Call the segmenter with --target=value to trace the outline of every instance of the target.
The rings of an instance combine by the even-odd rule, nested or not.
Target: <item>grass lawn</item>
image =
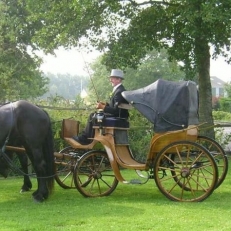
[[[157,188],[153,180],[149,180],[148,184],[140,185],[126,185],[119,183],[115,191],[109,197],[95,198],[85,198],[75,189],[67,190],[63,189],[56,184],[54,194],[45,202],[40,204],[33,202],[31,194],[37,187],[36,179],[33,179],[33,190],[27,193],[21,194],[19,192],[22,182],[22,178],[10,178],[6,179],[0,178],[1,189],[0,190],[0,230],[19,231],[52,230],[59,230],[108,231],[113,230],[134,231],[143,230],[148,231],[153,230],[157,231],[168,230],[181,231],[185,230],[196,231],[215,231],[230,230],[231,224],[230,214],[231,208],[231,177],[229,172],[222,185],[214,191],[212,195],[203,202],[185,203],[169,201]]]

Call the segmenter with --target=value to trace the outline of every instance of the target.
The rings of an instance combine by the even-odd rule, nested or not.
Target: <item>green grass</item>
[[[85,231],[118,230],[128,231],[143,230],[147,231],[152,230],[172,230],[177,231],[186,230],[215,231],[230,230],[231,224],[230,214],[231,204],[231,177],[229,173],[221,186],[215,190],[211,196],[203,202],[189,203],[174,202],[167,199],[157,188],[153,180],[149,180],[148,184],[140,185],[127,185],[119,183],[115,191],[109,197],[95,198],[85,198],[75,189],[67,190],[63,189],[56,184],[54,194],[45,202],[40,204],[33,202],[31,194],[37,187],[36,179],[33,179],[33,191],[20,195],[19,190],[22,183],[22,178],[10,178],[6,179],[0,178],[0,230],[20,231],[51,230],[81,230]]]

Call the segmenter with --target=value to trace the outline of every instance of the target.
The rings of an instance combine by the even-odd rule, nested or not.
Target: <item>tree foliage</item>
[[[41,0],[35,3],[30,3],[30,10],[34,12],[32,20],[42,22],[43,26],[40,31],[35,34],[34,40],[48,52],[61,45],[68,47],[73,46],[83,46],[85,41],[94,46],[98,49],[106,52],[103,61],[106,65],[108,70],[113,67],[117,67],[124,69],[127,67],[137,67],[142,61],[146,54],[154,49],[167,49],[170,60],[182,61],[184,70],[188,79],[192,79],[198,81],[200,98],[200,122],[206,122],[210,125],[213,125],[212,110],[212,99],[210,77],[210,58],[216,58],[218,54],[225,56],[228,62],[230,59],[230,40],[231,24],[230,15],[231,1],[229,0],[162,0],[149,0],[145,1],[131,0],[124,1],[120,0],[95,0],[63,1]],[[211,54],[211,47],[214,48]],[[209,135],[213,136],[212,131]],[[84,38],[88,40],[81,40]]]
[[[199,0],[195,1],[187,0],[181,0],[157,1],[149,0],[145,1],[131,0],[124,1],[118,0],[94,0],[64,1],[40,0],[35,3],[28,0],[29,9],[33,12],[30,17],[30,21],[37,22],[41,22],[40,29],[35,34],[34,39],[38,45],[47,51],[51,51],[60,46],[70,47],[73,46],[93,45],[100,50],[108,51],[108,56],[106,60],[111,67],[124,65],[135,66],[139,64],[140,59],[146,55],[146,53],[154,48],[167,48],[172,58],[183,61],[185,65],[185,69],[194,73],[198,73],[196,68],[200,59],[198,55],[199,49],[201,47],[213,45],[214,49],[212,56],[215,58],[219,55],[224,55],[230,61],[230,55],[229,51],[230,43],[230,16],[229,11],[231,4],[231,0],[213,0],[209,1],[205,0]],[[83,37],[88,40],[82,40]]]
[[[44,94],[46,90],[47,79],[43,77],[38,69],[42,61],[32,52],[28,54],[28,46],[35,47],[31,40],[36,29],[35,26],[27,22],[28,13],[24,4],[23,1],[15,1],[11,0],[9,1],[1,1],[0,4],[0,98],[2,102],[8,100],[14,100],[22,98],[25,99],[32,98]]]
[[[227,95],[228,98],[231,98],[231,82],[227,83],[224,85],[224,90]]]

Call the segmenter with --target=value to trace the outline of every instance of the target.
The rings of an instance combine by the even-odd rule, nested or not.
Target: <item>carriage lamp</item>
[[[96,114],[96,118],[98,123],[102,123],[104,118],[104,113],[102,109],[99,109]]]
[[[104,117],[105,117],[104,113],[102,109],[99,109],[96,114],[96,118],[97,122],[99,125],[99,132],[101,136],[103,133],[103,125],[102,127]]]

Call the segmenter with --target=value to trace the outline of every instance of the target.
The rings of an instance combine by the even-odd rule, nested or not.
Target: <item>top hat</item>
[[[119,78],[124,79],[123,75],[123,71],[119,69],[112,69],[111,73],[109,77],[115,77]]]

